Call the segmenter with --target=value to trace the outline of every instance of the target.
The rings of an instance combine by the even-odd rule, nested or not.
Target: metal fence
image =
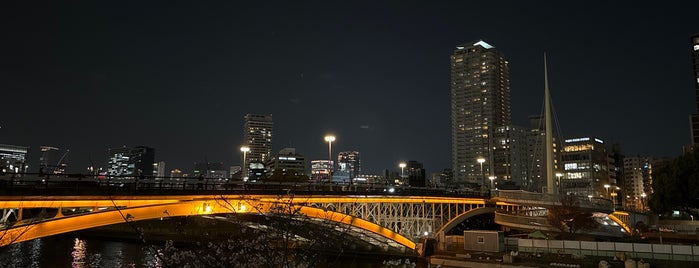
[[[559,240],[522,239],[517,239],[517,248],[520,252],[541,253],[575,254],[589,256],[601,256],[612,257],[617,256],[621,253],[630,258],[671,260],[686,261],[695,261],[699,262],[699,246],[685,245],[654,244],[638,243],[603,242],[585,241]],[[512,242],[508,241],[508,246],[512,246]]]

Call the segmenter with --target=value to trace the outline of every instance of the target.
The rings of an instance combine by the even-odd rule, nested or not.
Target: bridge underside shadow
[[[440,237],[444,235],[448,235],[450,234],[461,225],[467,220],[485,215],[493,215],[497,208],[493,207],[481,207],[466,212],[459,215],[451,220],[446,224],[436,233],[436,237]]]

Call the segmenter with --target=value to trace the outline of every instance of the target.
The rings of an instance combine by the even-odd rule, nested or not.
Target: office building
[[[218,179],[223,179],[227,178],[227,171],[225,170],[223,162],[194,162],[194,168],[192,173],[194,177],[200,177]]]
[[[165,162],[163,161],[158,161],[160,162],[153,163],[153,176],[158,179],[162,179],[166,176],[165,171]]]
[[[696,148],[695,144],[699,142],[699,33],[691,37],[692,53],[692,61],[693,65],[694,79],[693,83],[695,88],[695,96],[696,112],[690,116],[691,145],[694,148]]]
[[[314,182],[327,182],[331,181],[330,174],[331,170],[333,166],[333,161],[325,160],[311,160],[311,180]]]
[[[593,197],[597,197],[611,199],[609,193],[610,189],[617,186],[610,173],[610,158],[606,147],[601,139],[593,137],[582,137],[578,138],[565,139],[561,154],[561,164],[563,168],[562,176],[557,176],[556,180],[560,180],[560,193],[564,194]]]
[[[361,173],[361,163],[360,156],[359,152],[355,151],[347,151],[338,153],[337,170],[334,175],[334,177],[338,177],[344,181],[348,181],[352,182],[357,175]]]
[[[405,169],[405,173],[407,174],[407,181],[409,186],[416,187],[426,187],[426,179],[425,170],[421,162],[411,160],[407,162]]]
[[[28,169],[28,161],[27,156],[29,147],[21,146],[10,145],[0,144],[0,171],[3,173],[26,173]]]
[[[249,151],[245,155],[243,166],[243,172],[249,174],[242,174],[246,177],[249,177],[252,169],[255,169],[255,173],[259,173],[260,169],[264,169],[264,163],[270,160],[272,150],[273,124],[272,115],[263,115],[247,114],[244,118],[243,146],[249,147]]]
[[[483,40],[458,46],[451,57],[451,111],[452,133],[452,162],[455,182],[460,184],[481,185],[487,185],[486,177],[492,175],[493,161],[487,161],[492,158],[493,133],[498,126],[509,125],[511,120],[510,105],[510,91],[509,64],[504,55]],[[477,162],[478,158],[486,159],[481,163]]]
[[[359,174],[352,180],[357,184],[364,184],[379,185],[383,185],[386,183],[385,182],[382,176],[373,174]]]
[[[265,163],[267,178],[274,179],[299,179],[303,178],[304,182],[308,180],[306,176],[306,163],[304,155],[297,154],[295,148],[284,148]]]
[[[177,169],[174,169],[170,171],[170,178],[180,178],[185,177],[181,170]]]
[[[235,180],[242,180],[241,174],[242,168],[240,165],[234,165],[229,167],[229,178]]]
[[[108,150],[108,162],[107,175],[118,177],[124,176],[128,177],[133,176],[137,176],[141,177],[146,176],[150,177],[153,173],[155,153],[153,148],[142,146],[135,147],[131,147],[113,148]]]

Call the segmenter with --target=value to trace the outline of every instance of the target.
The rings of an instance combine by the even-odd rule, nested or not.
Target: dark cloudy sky
[[[30,157],[38,160],[38,146],[48,145],[71,149],[68,157],[72,172],[81,172],[91,161],[104,165],[107,147],[146,145],[156,148],[156,160],[167,161],[167,169],[191,170],[193,161],[223,161],[226,165],[239,163],[243,118],[246,113],[273,114],[275,125],[274,150],[292,146],[309,159],[327,158],[326,132],[338,136],[332,151],[351,150],[361,151],[364,171],[377,173],[386,168],[397,170],[399,161],[416,160],[424,163],[428,173],[451,167],[450,148],[449,57],[456,45],[483,39],[504,53],[510,62],[513,124],[528,125],[527,117],[541,111],[543,90],[542,53],[548,53],[552,94],[564,137],[587,135],[621,143],[626,155],[676,156],[689,141],[688,116],[695,111],[695,95],[692,75],[690,36],[699,32],[699,1],[665,1],[648,4],[632,1],[460,1],[88,1],[70,3],[17,1],[0,7],[0,88],[3,111],[0,120],[0,143],[30,146]]]

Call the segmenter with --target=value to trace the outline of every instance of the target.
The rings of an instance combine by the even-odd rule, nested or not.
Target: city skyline
[[[222,161],[227,165],[240,164],[244,114],[272,114],[275,119],[273,152],[292,146],[309,160],[327,159],[326,134],[334,134],[333,152],[361,151],[363,171],[379,174],[382,169],[399,170],[398,163],[416,159],[431,173],[451,167],[449,100],[449,57],[460,43],[481,39],[496,47],[510,62],[512,124],[526,126],[528,117],[540,112],[543,96],[543,52],[548,54],[552,98],[564,137],[597,136],[607,143],[620,142],[624,154],[676,157],[690,141],[689,117],[695,110],[690,36],[697,33],[696,3],[670,4],[660,7],[645,4],[601,3],[570,9],[561,3],[539,8],[522,3],[471,3],[403,4],[391,3],[298,5],[284,2],[268,5],[252,3],[193,7],[182,3],[169,3],[165,8],[156,3],[96,3],[72,5],[12,6],[5,10],[15,14],[4,18],[8,41],[0,45],[7,66],[0,74],[0,86],[6,94],[8,115],[0,121],[0,143],[30,147],[31,161],[37,161],[40,145],[71,150],[67,157],[70,171],[76,172],[92,162],[106,164],[108,148],[143,145],[156,148],[156,161],[166,161],[166,169],[191,169],[193,162]]]

